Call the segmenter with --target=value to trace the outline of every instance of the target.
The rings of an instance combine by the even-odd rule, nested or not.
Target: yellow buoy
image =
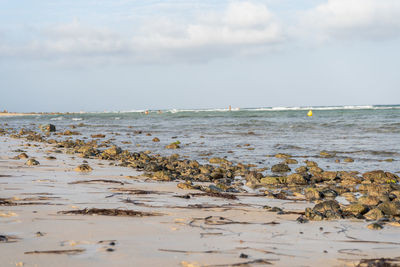
[[[309,110],[307,114],[307,116],[311,117],[312,115],[313,117],[313,113],[312,110]]]

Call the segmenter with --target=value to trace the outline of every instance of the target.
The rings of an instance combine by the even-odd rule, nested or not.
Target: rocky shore
[[[400,192],[399,175],[382,170],[372,170],[367,172],[324,170],[318,166],[318,162],[295,158],[290,155],[281,153],[273,156],[281,159],[281,163],[270,166],[258,166],[254,164],[235,163],[222,158],[209,158],[208,164],[201,164],[197,161],[181,157],[178,153],[169,156],[155,155],[148,151],[133,151],[123,150],[104,134],[93,133],[90,139],[80,139],[76,126],[63,132],[58,132],[55,125],[47,124],[38,126],[38,131],[8,128],[6,124],[0,130],[0,135],[9,138],[26,141],[26,148],[42,143],[51,148],[45,160],[56,161],[59,153],[80,158],[82,162],[73,168],[76,173],[91,173],[97,170],[89,161],[96,160],[108,162],[109,165],[132,169],[141,173],[144,180],[172,184],[181,192],[180,198],[187,199],[203,196],[226,200],[237,200],[244,196],[255,198],[304,203],[302,210],[287,210],[281,207],[269,205],[261,205],[262,212],[285,216],[291,216],[298,226],[314,221],[364,222],[366,231],[380,230],[386,228],[400,226]],[[117,216],[141,216],[158,215],[158,213],[138,213],[128,211],[92,209],[66,211],[62,214],[91,214]],[[14,149],[14,160],[23,161],[25,165],[34,167],[41,165],[40,159],[32,157],[22,149]],[[0,206],[17,204],[13,199],[0,198]],[[180,144],[177,140],[165,148],[179,150]],[[119,181],[101,179],[96,182],[125,184]],[[335,160],[332,154],[322,151],[321,157]],[[73,140],[59,137],[77,136]],[[363,265],[359,262],[360,266],[382,266],[378,265]],[[219,225],[221,223],[214,221],[210,224]],[[248,264],[264,264],[256,261]],[[155,136],[153,142],[160,141]],[[123,188],[116,193],[124,193]],[[129,203],[130,199],[124,199]]]

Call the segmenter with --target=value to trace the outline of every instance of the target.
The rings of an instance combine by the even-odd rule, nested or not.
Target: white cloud
[[[284,41],[282,30],[275,18],[265,5],[246,1],[229,3],[222,12],[208,11],[184,21],[166,17],[149,18],[139,24],[132,24],[130,32],[119,32],[115,29],[99,28],[86,26],[77,21],[67,24],[54,26],[38,30],[34,38],[29,42],[13,48],[14,54],[39,58],[85,58],[98,57],[115,59],[119,57],[123,60],[158,61],[171,59],[196,60],[210,60],[214,58],[229,55],[247,53],[252,50],[256,51]],[[0,54],[10,53],[3,48]]]
[[[333,38],[340,39],[374,39],[378,40],[390,38],[395,38],[400,36],[400,0],[329,0],[302,14],[302,22],[298,28],[301,31],[314,34],[316,38],[324,40]]]

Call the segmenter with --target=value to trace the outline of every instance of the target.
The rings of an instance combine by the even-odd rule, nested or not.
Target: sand
[[[299,224],[296,220],[297,214],[279,214],[263,210],[264,205],[281,207],[286,211],[300,212],[313,204],[302,201],[280,200],[246,194],[239,195],[237,200],[195,195],[189,199],[178,197],[199,191],[178,189],[177,182],[158,182],[146,179],[141,173],[129,168],[110,166],[108,161],[87,159],[88,163],[94,170],[88,173],[80,173],[73,170],[84,160],[72,155],[53,153],[51,146],[39,143],[34,146],[26,146],[26,141],[0,137],[0,199],[9,198],[22,205],[12,206],[0,205],[0,266],[232,266],[236,264],[249,262],[248,267],[270,264],[277,266],[355,266],[361,259],[400,256],[400,227],[387,225],[383,230],[367,230],[368,222],[347,220],[314,222]],[[124,217],[61,214],[60,211],[82,210],[86,208],[125,209],[158,214],[158,216]],[[41,163],[37,166],[25,166],[26,160],[12,159],[19,154],[16,149],[21,149]],[[48,155],[56,156],[56,160],[45,159]],[[1,235],[7,236],[8,242],[1,241]]]

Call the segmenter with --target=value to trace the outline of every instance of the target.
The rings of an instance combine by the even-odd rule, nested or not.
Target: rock
[[[305,179],[303,175],[296,173],[288,175],[286,181],[288,184],[292,184],[303,185],[307,184],[307,180]]]
[[[324,198],[329,198],[333,199],[337,197],[338,195],[338,194],[335,190],[327,188],[327,189],[322,190],[321,192]]]
[[[341,196],[345,197],[345,198],[348,202],[353,203],[357,202],[357,198],[355,197],[354,193],[348,192],[341,194]]]
[[[321,151],[323,152],[320,152],[320,156],[324,158],[331,158],[335,156],[337,154],[333,153],[330,153],[325,151]]]
[[[92,167],[91,168],[88,164],[84,163],[85,164],[82,164],[76,167],[74,170],[78,172],[89,172],[93,170]]]
[[[314,174],[313,175],[317,174],[321,174],[323,173],[323,169],[317,166],[314,166],[309,168],[310,173]]]
[[[180,146],[180,142],[179,141],[175,141],[177,142],[174,142],[170,144],[165,147],[167,149],[178,149],[180,148],[179,144]]]
[[[153,173],[153,179],[163,181],[171,181],[172,179],[172,178],[171,174],[167,171],[158,171]]]
[[[374,170],[376,171],[367,172],[363,174],[363,178],[371,181],[377,183],[395,183],[399,181],[399,176],[398,176],[395,174],[389,172],[385,172],[381,170]]]
[[[154,142],[160,142],[160,139],[157,137],[155,137],[151,140]]]
[[[358,199],[358,201],[361,205],[362,204],[370,206],[374,206],[378,205],[380,201],[379,200],[377,197],[371,196],[363,196]]]
[[[379,230],[383,229],[383,226],[381,224],[377,223],[370,223],[372,224],[368,224],[367,227],[368,229],[375,230]]]
[[[323,196],[317,188],[309,187],[311,188],[307,188],[304,190],[305,194],[304,194],[306,199],[310,201],[312,201],[322,199]]]
[[[280,180],[281,177],[272,177],[268,176],[270,177],[265,177],[260,179],[260,183],[262,184],[271,185],[276,185],[281,183]]]
[[[252,181],[257,183],[261,181],[259,180],[264,176],[261,173],[253,171],[250,171],[249,173],[245,175],[246,182],[247,181]]]
[[[321,175],[324,181],[325,180],[335,180],[333,179],[337,178],[338,173],[334,171],[325,171],[321,173]]]
[[[67,130],[63,132],[62,135],[68,136],[73,135],[80,135],[80,133],[75,131]]]
[[[355,162],[354,161],[354,159],[350,158],[345,158],[343,161],[347,163]]]
[[[345,211],[357,216],[362,215],[364,215],[369,210],[367,206],[362,204],[356,203],[355,204],[351,204],[345,207],[344,210]]]
[[[45,125],[40,125],[39,127],[41,131],[46,132],[55,132],[56,130],[56,129],[55,125],[51,124],[43,124]]]
[[[314,220],[321,220],[325,219],[330,220],[337,219],[341,219],[343,218],[342,213],[340,206],[337,201],[333,200],[329,200],[321,202],[315,205],[313,209],[309,208],[305,208],[305,216],[307,219]]]
[[[297,222],[303,224],[308,222],[308,219],[307,219],[302,215],[300,216],[296,219]]]
[[[283,153],[279,153],[275,155],[276,158],[280,158],[287,159],[293,157],[291,155]]]
[[[216,186],[212,184],[205,190],[208,192],[215,193],[219,193],[225,191],[220,187]]]
[[[384,217],[384,216],[381,210],[377,208],[374,208],[372,209],[365,214],[364,215],[365,218],[369,220],[378,220]]]
[[[289,158],[285,160],[284,163],[285,164],[298,164],[298,161],[295,159],[294,159]]]
[[[305,166],[301,166],[295,169],[296,173],[306,173],[308,170],[309,169]]]
[[[306,160],[306,163],[307,167],[317,167],[318,165],[316,162],[312,161],[310,161]]]
[[[316,204],[313,209],[313,210],[318,212],[323,213],[328,212],[326,211],[339,212],[340,210],[340,206],[338,202],[334,200],[329,200]]]
[[[30,166],[39,165],[40,164],[37,160],[33,159],[29,159],[26,163],[26,165]]]
[[[29,156],[25,153],[22,153],[18,155],[17,158],[22,159],[27,159],[28,157]]]
[[[378,205],[378,209],[380,209],[385,215],[394,216],[400,216],[400,202],[398,201],[391,202],[387,201]]]
[[[178,183],[177,186],[178,188],[188,190],[194,189],[193,185],[191,184],[193,183],[187,182],[185,183]]]
[[[121,153],[122,151],[123,150],[119,147],[114,145],[114,146],[103,151],[103,155],[109,156],[110,157],[114,157]]]
[[[225,164],[229,162],[229,161],[223,158],[213,157],[215,158],[210,158],[209,161],[209,163],[214,164],[222,164],[226,163]]]
[[[324,217],[321,213],[317,212],[310,208],[306,208],[305,211],[305,218],[310,220],[319,221],[323,220],[324,218]]]
[[[93,138],[105,138],[106,135],[102,134],[94,134],[90,136]]]
[[[291,170],[288,165],[280,163],[280,164],[273,165],[271,168],[271,171],[274,172],[287,172],[291,171]]]

